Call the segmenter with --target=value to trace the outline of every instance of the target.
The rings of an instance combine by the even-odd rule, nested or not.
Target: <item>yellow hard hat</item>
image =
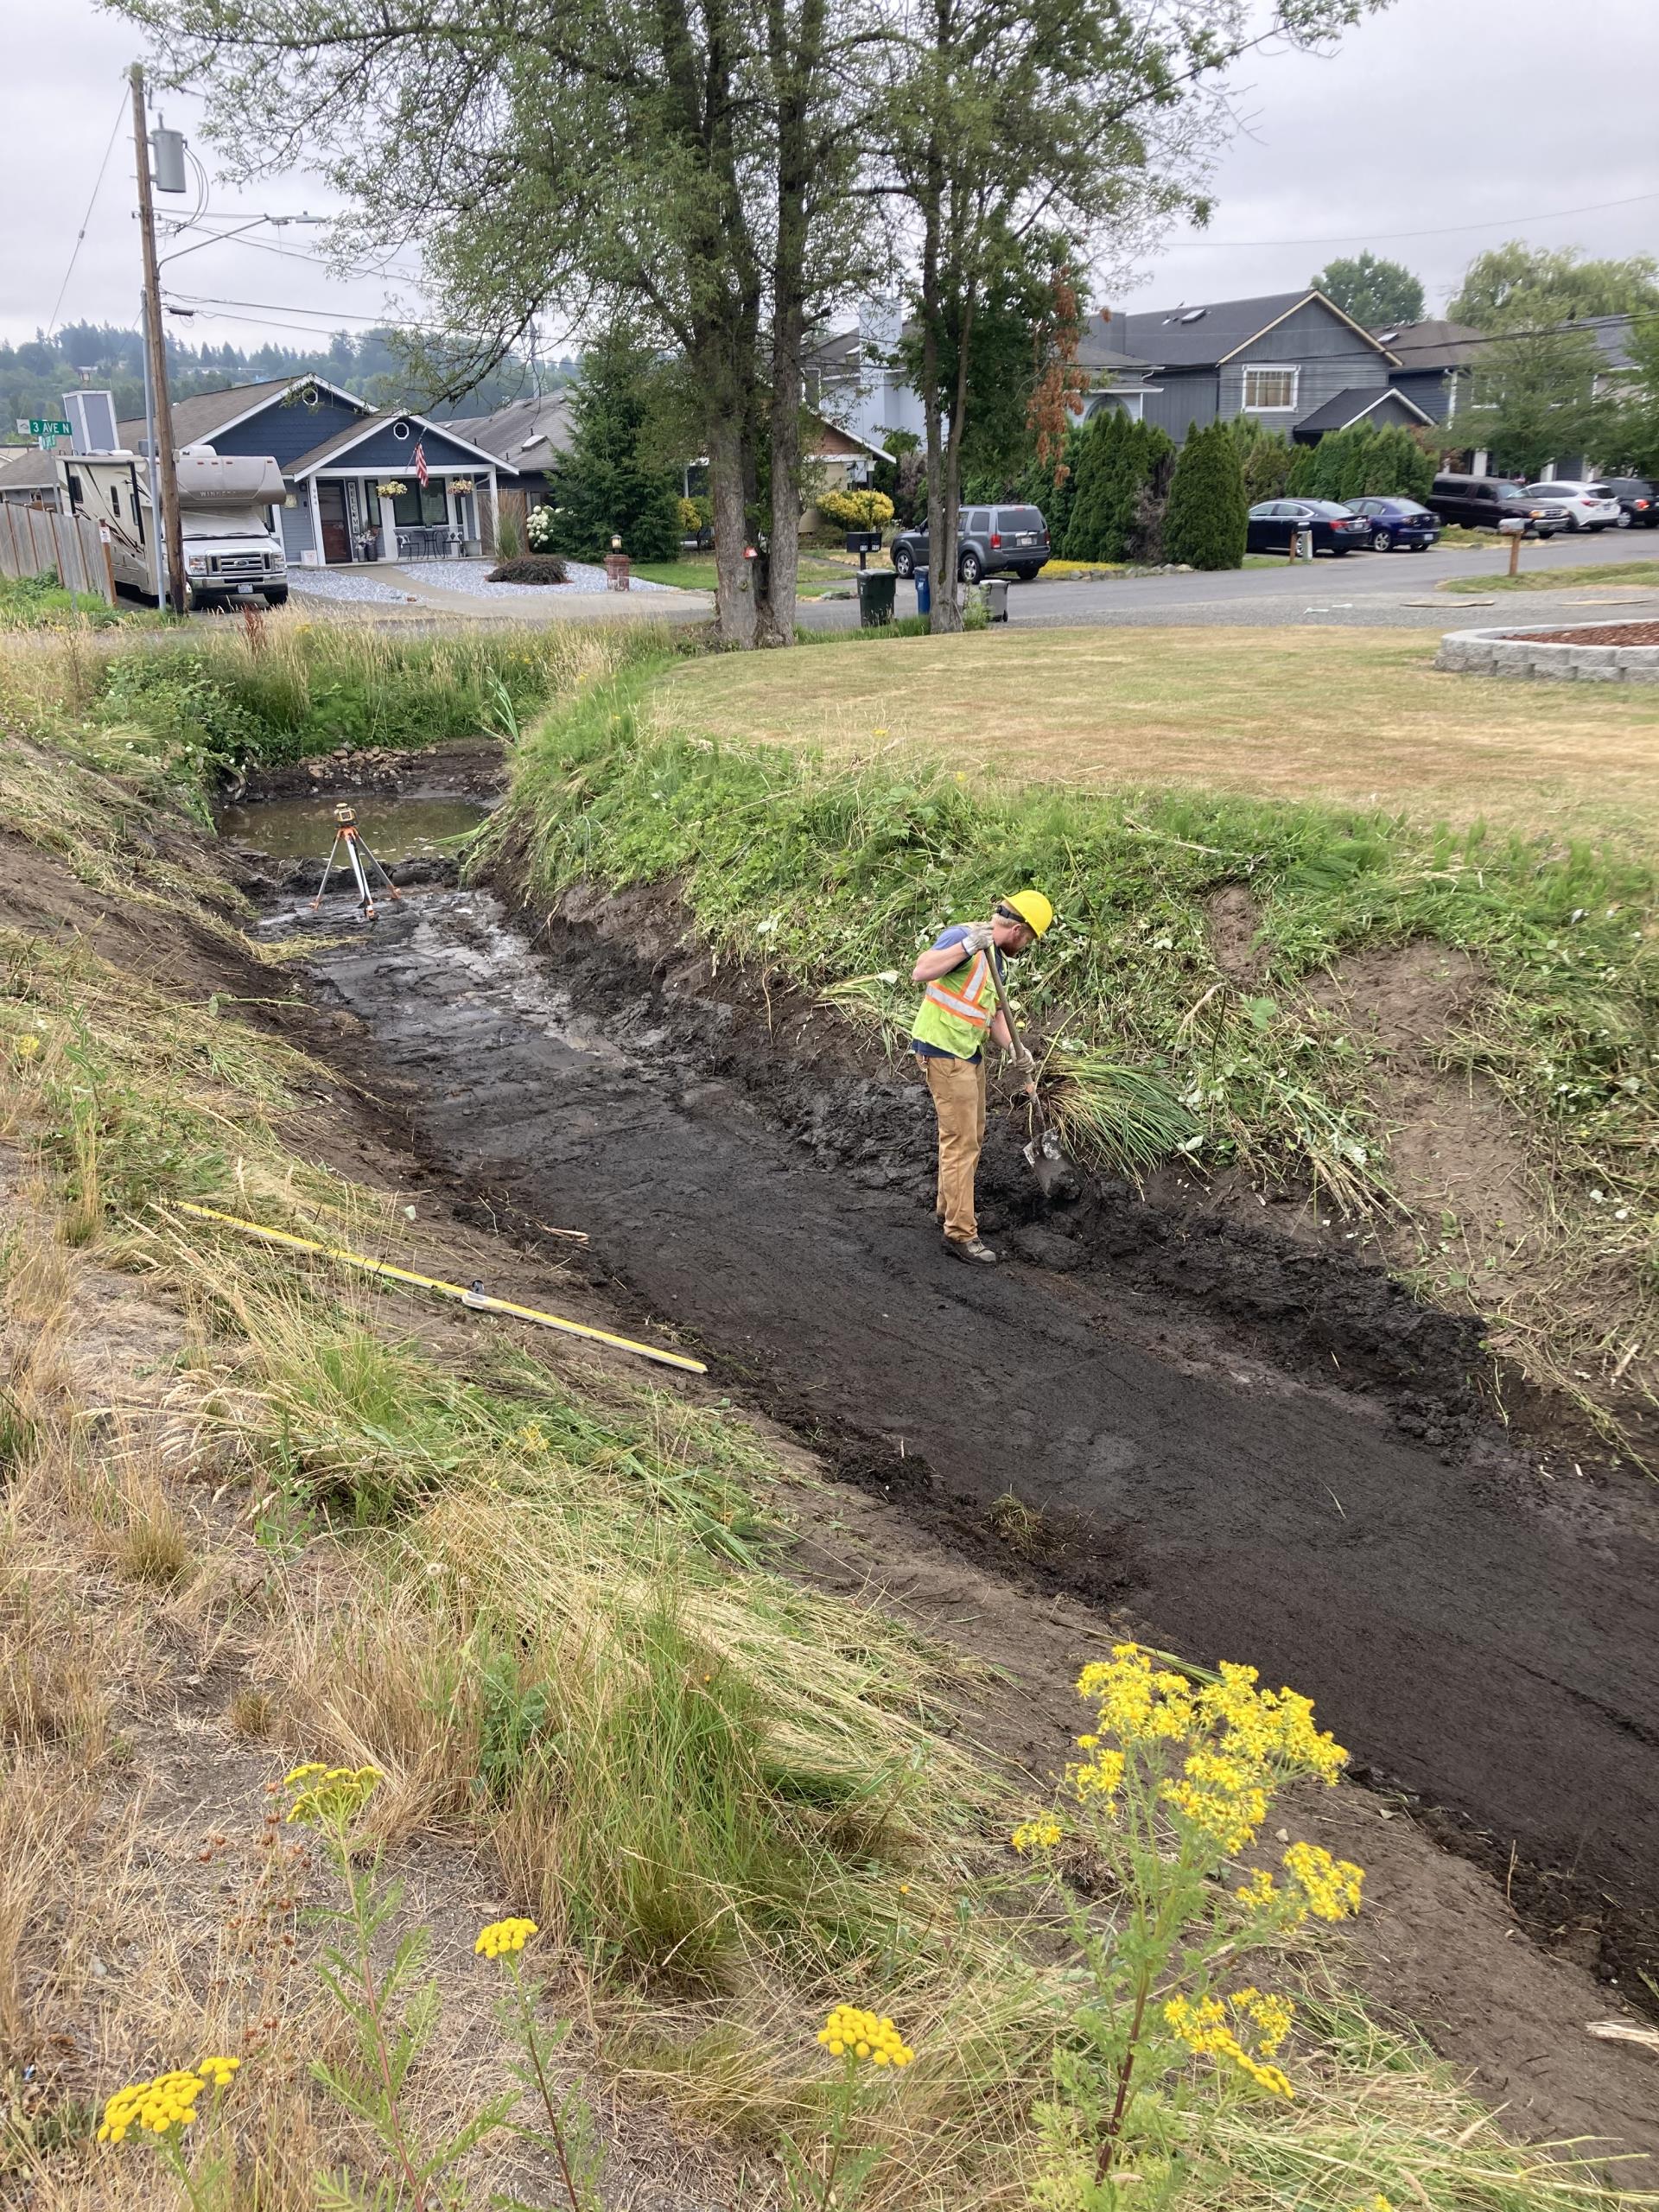
[[[1051,901],[1040,892],[1031,888],[1007,898],[1001,903],[1021,919],[1037,938],[1040,938],[1051,925],[1054,911]]]

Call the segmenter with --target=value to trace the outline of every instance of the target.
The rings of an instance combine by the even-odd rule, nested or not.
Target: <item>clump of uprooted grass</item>
[[[1645,857],[1583,842],[1418,825],[1401,817],[1217,793],[985,789],[926,761],[833,765],[805,750],[714,742],[674,725],[674,691],[652,689],[666,664],[640,664],[559,705],[528,736],[486,844],[523,858],[535,896],[550,900],[575,881],[675,883],[699,931],[716,950],[824,993],[846,1015],[901,1044],[909,966],[944,920],[982,914],[1015,883],[1041,884],[1058,909],[1056,923],[1016,977],[1023,1018],[1073,1056],[1077,1074],[1062,1100],[1083,1155],[1141,1172],[1159,1158],[1181,1158],[1198,1175],[1240,1169],[1261,1187],[1311,1185],[1325,1205],[1387,1223],[1399,1206],[1372,1042],[1319,1000],[1311,982],[1355,950],[1432,940],[1466,954],[1490,980],[1475,1008],[1436,1048],[1445,1066],[1497,1090],[1527,1154],[1529,1186],[1551,1221],[1550,1249],[1510,1272],[1498,1311],[1527,1372],[1584,1398],[1599,1419],[1616,1423],[1621,1401],[1659,1390],[1659,1127],[1647,1057],[1659,1009],[1655,869]],[[1220,967],[1206,910],[1217,892],[1247,884],[1259,914],[1260,980],[1246,984]],[[1431,1262],[1425,1286],[1455,1302],[1472,1295],[1466,1274]]]

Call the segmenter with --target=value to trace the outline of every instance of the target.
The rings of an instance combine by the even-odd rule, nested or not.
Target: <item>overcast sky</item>
[[[1659,3],[1651,0],[1396,0],[1324,60],[1288,52],[1255,57],[1240,80],[1244,128],[1221,156],[1210,232],[1173,232],[1112,300],[1117,307],[1153,308],[1293,289],[1335,255],[1367,247],[1403,260],[1425,280],[1431,314],[1440,310],[1472,255],[1512,236],[1607,256],[1659,251],[1659,140],[1651,100],[1659,76]],[[29,35],[8,41],[9,121],[0,141],[0,332],[16,340],[73,320],[131,323],[139,285],[130,130],[122,71],[139,53],[133,29],[82,0],[53,0]],[[366,326],[399,301],[417,317],[418,286],[370,273],[339,281],[316,263],[319,232],[264,229],[251,242],[214,244],[164,271],[169,297],[197,306],[194,320],[173,324],[179,335],[248,346]],[[314,180],[299,174],[238,192],[215,185],[207,205],[218,214],[324,211],[331,204]],[[112,130],[112,148],[67,287],[64,281]],[[195,105],[174,99],[166,119],[191,131]],[[191,200],[158,203],[190,213]]]

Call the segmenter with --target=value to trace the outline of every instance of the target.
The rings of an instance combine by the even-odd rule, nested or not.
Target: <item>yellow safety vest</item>
[[[996,1004],[996,990],[988,953],[981,950],[944,976],[927,984],[912,1026],[912,1038],[968,1060],[982,1049]]]

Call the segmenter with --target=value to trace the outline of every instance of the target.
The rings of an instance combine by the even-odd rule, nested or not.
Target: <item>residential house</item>
[[[474,547],[493,548],[499,480],[518,479],[514,464],[458,431],[408,410],[380,410],[318,378],[303,375],[181,397],[172,408],[177,448],[201,446],[225,455],[273,456],[281,469],[289,499],[276,512],[289,560],[302,565],[341,564],[364,557],[401,559]],[[54,456],[30,450],[0,467],[0,499],[55,505],[57,474]],[[118,424],[121,449],[142,455],[149,451],[145,424],[141,418]],[[421,486],[415,460],[418,451],[429,480]],[[393,482],[402,488],[384,496],[381,487]]]
[[[1373,338],[1396,357],[1398,365],[1389,377],[1393,389],[1409,397],[1430,420],[1440,424],[1452,423],[1460,407],[1468,404],[1470,380],[1486,340],[1485,334],[1471,327],[1442,319],[1427,319],[1413,324],[1385,326],[1372,332]]]
[[[1123,351],[1117,342],[1119,332],[1110,309],[1089,316],[1079,339],[1075,365],[1087,376],[1086,388],[1079,394],[1083,403],[1080,419],[1085,422],[1105,408],[1116,408],[1138,420],[1145,419],[1146,399],[1161,397],[1165,387],[1149,381],[1160,365]]]
[[[409,410],[380,410],[318,377],[307,375],[237,386],[180,399],[172,408],[176,447],[200,445],[223,454],[270,454],[278,462],[290,499],[278,512],[288,559],[302,565],[337,565],[364,558],[398,559],[493,544],[499,478],[518,474],[512,466],[454,430]],[[140,419],[118,426],[124,448],[147,452],[145,425]],[[420,484],[417,452],[429,480]]]
[[[513,483],[499,487],[500,516],[515,523],[522,545],[525,519],[530,510],[548,503],[550,496],[550,474],[558,458],[570,450],[574,433],[569,388],[518,399],[485,416],[452,418],[446,428],[489,451],[516,471]]]
[[[1144,385],[1141,414],[1179,442],[1195,427],[1248,416],[1306,442],[1355,423],[1421,425],[1430,418],[1409,394],[1394,389],[1391,379],[1400,365],[1395,353],[1315,289],[1308,289],[1244,300],[1185,305],[1167,310],[1116,316],[1110,325],[1114,345],[1128,361],[1156,364],[1157,384]]]
[[[923,441],[925,426],[922,399],[894,359],[904,328],[901,308],[895,302],[874,302],[861,306],[850,329],[820,334],[807,346],[804,360],[805,403],[809,409],[855,440],[868,455],[887,458],[886,437],[893,431]]]

